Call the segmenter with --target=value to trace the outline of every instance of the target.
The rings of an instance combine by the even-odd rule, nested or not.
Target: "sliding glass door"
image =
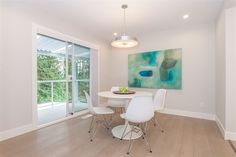
[[[40,125],[45,124],[64,118],[82,110],[87,109],[87,105],[83,90],[89,92],[90,86],[90,49],[85,47],[80,46],[73,43],[64,41],[46,36],[38,33],[37,38],[37,72],[38,76],[37,83],[37,94],[38,124]]]
[[[87,104],[86,99],[84,92],[85,90],[88,94],[89,93],[90,85],[90,49],[86,48],[87,47],[82,47],[78,45],[75,45],[74,48],[75,48],[74,55],[74,70],[75,74],[74,87],[75,107],[75,112],[78,112],[87,108]]]

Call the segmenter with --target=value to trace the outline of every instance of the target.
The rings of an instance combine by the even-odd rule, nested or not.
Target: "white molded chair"
[[[125,107],[126,105],[126,101],[128,100],[123,100],[117,99],[109,98],[107,102],[109,106],[114,107],[114,108],[119,107],[120,108],[121,107]],[[111,92],[118,91],[119,91],[119,87],[117,86],[113,86],[110,90]]]
[[[91,97],[89,96],[87,92],[84,91],[84,93],[85,93],[88,106],[88,109],[89,111],[92,115],[92,119],[89,129],[88,133],[89,132],[90,134],[94,127],[94,130],[91,136],[90,142],[91,141],[93,141],[93,139],[96,133],[96,131],[98,124],[104,124],[102,125],[108,129],[109,129],[110,125],[108,121],[107,121],[105,116],[108,115],[114,114],[114,111],[111,109],[107,107],[94,107],[92,101]],[[103,120],[99,120],[95,119],[99,116],[103,116]],[[94,123],[95,121],[95,125]]]
[[[167,90],[165,89],[159,89],[156,93],[154,97],[154,111],[157,112],[164,110],[165,106],[165,101]],[[164,131],[160,125],[157,120],[156,114],[155,114],[153,119],[154,125],[154,126],[158,125],[160,128],[163,133]]]
[[[151,120],[154,116],[153,101],[151,96],[135,96],[137,97],[133,97],[128,106],[126,113],[122,114],[121,113],[121,117],[125,119],[126,121],[137,124],[137,126],[141,126],[142,124],[146,124],[147,126],[147,122]],[[127,123],[126,122],[126,126],[122,136],[121,139],[129,134],[130,136],[129,143],[130,141],[129,146],[127,154],[129,154],[134,140],[132,138],[132,133],[140,133],[142,138],[144,139],[146,144],[149,148],[149,151],[152,152],[151,148],[146,138],[146,133],[144,133],[143,129],[138,127],[131,126],[131,130],[125,135],[124,135],[129,124]]]

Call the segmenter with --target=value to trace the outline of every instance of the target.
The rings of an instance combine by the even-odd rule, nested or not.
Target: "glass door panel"
[[[44,124],[66,117],[66,59],[66,42],[49,37],[39,34],[37,36],[37,85],[38,83],[37,90],[37,95],[38,123],[39,125]]]
[[[43,35],[39,34],[37,36],[37,72],[38,76],[37,85],[38,83],[37,90],[38,124],[40,125],[48,123],[71,115],[82,110],[87,109],[87,104],[85,96],[84,91],[90,93],[90,49],[85,47],[80,46],[73,43],[63,41]]]
[[[84,92],[85,91],[89,93],[90,93],[90,49],[88,48],[77,45],[75,45],[74,48],[74,65],[75,75],[74,86],[75,108],[75,112],[78,112],[82,110],[87,109],[87,103],[86,98]]]
[[[74,71],[73,73],[74,65],[73,66],[74,55],[74,44],[70,43],[68,43],[67,51],[68,53],[68,76],[67,74],[68,82],[68,113],[72,115],[74,112],[74,100],[73,91],[74,93],[73,88],[73,83],[72,83]]]

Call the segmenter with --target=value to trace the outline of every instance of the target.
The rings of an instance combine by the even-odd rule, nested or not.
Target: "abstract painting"
[[[158,88],[171,89],[182,89],[182,49],[178,48],[180,49],[172,49],[156,51],[140,53],[132,54],[131,53],[128,57],[128,86],[130,87],[145,88],[155,88],[160,89]]]

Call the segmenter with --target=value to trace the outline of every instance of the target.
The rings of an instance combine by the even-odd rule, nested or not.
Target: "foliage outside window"
[[[53,84],[53,102],[65,102],[66,100],[66,60],[64,56],[48,55],[38,53],[37,58],[38,70],[37,68],[38,76],[38,96],[37,94],[38,99],[37,100],[38,104],[47,103],[51,102],[51,93],[52,83],[49,81],[55,81]],[[89,92],[89,83],[90,63],[90,59],[85,57],[76,57],[75,61],[76,79],[78,94],[79,101],[84,102],[86,102],[85,96],[83,91],[86,90],[85,91]],[[69,82],[69,92],[68,94],[70,103],[72,100],[72,82]],[[68,72],[70,76],[71,74],[72,61],[69,57],[68,62]]]

